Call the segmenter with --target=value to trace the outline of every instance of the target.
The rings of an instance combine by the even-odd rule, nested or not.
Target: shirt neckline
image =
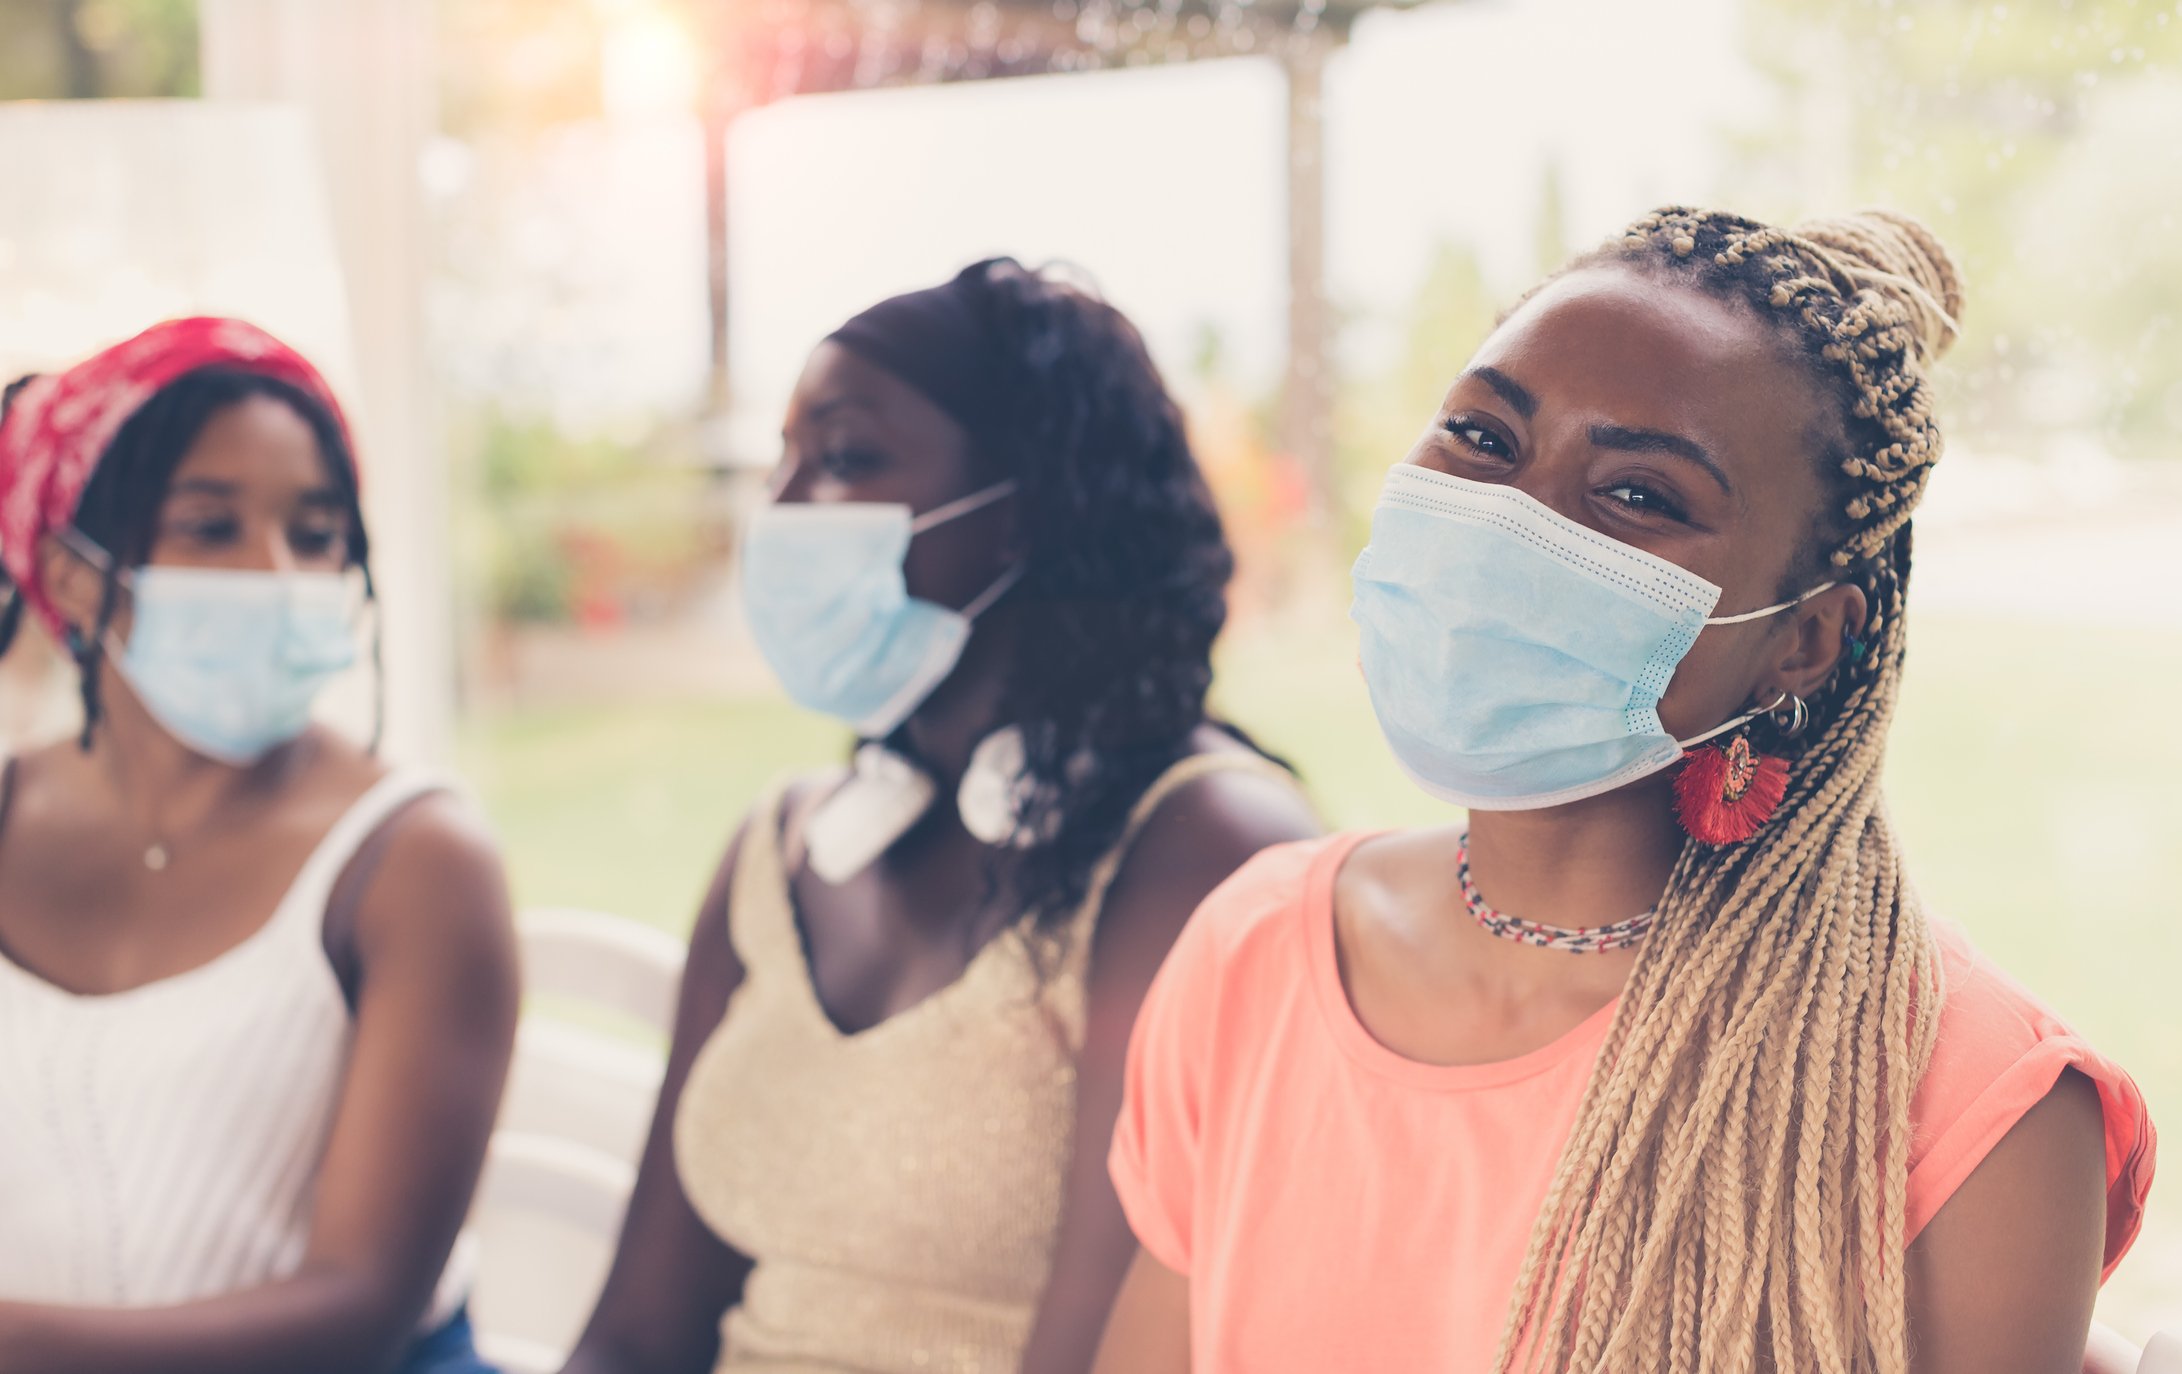
[[[1343,866],[1364,843],[1392,832],[1377,830],[1345,833],[1323,848],[1307,871],[1300,913],[1304,923],[1309,982],[1329,1033],[1346,1057],[1364,1070],[1410,1087],[1443,1092],[1479,1090],[1505,1086],[1542,1074],[1579,1056],[1595,1057],[1619,1005],[1619,997],[1549,1043],[1511,1059],[1477,1064],[1437,1065],[1407,1058],[1378,1041],[1360,1020],[1341,981],[1337,954],[1333,899],[1336,880]]]
[[[250,968],[264,957],[261,951],[278,946],[301,919],[322,920],[324,903],[341,868],[327,874],[328,865],[346,865],[354,856],[356,847],[393,813],[384,800],[429,791],[423,776],[396,769],[385,774],[354,799],[316,841],[267,917],[239,940],[190,967],[122,988],[104,991],[82,991],[65,986],[17,959],[0,945],[0,984],[11,983],[27,988],[31,995],[84,1012],[118,1011],[190,995],[195,989],[231,981],[230,970]],[[339,989],[330,963],[322,956],[313,961]],[[312,925],[312,949],[319,949],[317,925]]]

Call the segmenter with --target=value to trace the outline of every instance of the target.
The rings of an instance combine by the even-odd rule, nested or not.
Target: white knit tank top
[[[108,996],[64,992],[0,955],[0,1299],[78,1306],[147,1306],[186,1303],[261,1285],[293,1274],[306,1252],[315,1184],[353,1039],[353,1018],[323,947],[322,920],[334,885],[364,842],[403,805],[441,785],[426,776],[396,773],[369,789],[322,838],[265,926],[210,962],[173,977]],[[427,1316],[427,1328],[451,1317],[466,1288],[459,1255]]]

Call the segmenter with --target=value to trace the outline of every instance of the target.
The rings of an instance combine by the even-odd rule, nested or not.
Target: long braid
[[[1740,1374],[1756,1366],[1828,1374],[1906,1374],[1905,1218],[1910,1096],[1930,1060],[1942,991],[1937,951],[1907,882],[1880,792],[1881,761],[1903,665],[1911,516],[1941,448],[1924,369],[1956,333],[1961,287],[1943,247],[1914,220],[1877,212],[1782,231],[1726,214],[1675,208],[1649,215],[1577,266],[1619,265],[1747,305],[1768,322],[1838,411],[1838,424],[1815,440],[1831,505],[1818,531],[1813,558],[1864,590],[1869,614],[1861,636],[1814,707],[1813,736],[1799,747],[1787,799],[1766,832],[1737,847],[1688,844],[1678,860],[1594,1071],[1523,1261],[1495,1367],[1505,1373],[1624,1370]]]

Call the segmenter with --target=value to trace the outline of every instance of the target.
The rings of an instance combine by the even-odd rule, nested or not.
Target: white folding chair
[[[566,908],[541,908],[524,913],[519,921],[526,994],[570,999],[615,1012],[665,1036],[670,1032],[685,949],[683,943],[649,926],[605,913]]]
[[[520,1026],[506,1095],[471,1218],[481,1257],[472,1307],[482,1353],[512,1374],[558,1370],[604,1280],[656,1101],[684,953],[681,943],[647,926],[595,912],[555,909],[525,913],[518,921],[526,994],[533,1002]],[[618,1034],[595,1023],[619,1019],[635,1034]],[[570,1008],[583,1019],[556,1017],[555,1006]]]
[[[2095,1322],[2091,1330],[2084,1363],[2085,1374],[2182,1374],[2182,1334],[2168,1332],[2156,1333],[2142,1350],[2111,1328]]]

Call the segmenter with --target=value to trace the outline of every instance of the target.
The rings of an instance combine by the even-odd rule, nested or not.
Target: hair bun
[[[1943,355],[1958,335],[1963,303],[1961,274],[1951,252],[1927,226],[1910,215],[1887,209],[1868,209],[1837,218],[1810,221],[1795,227],[1794,235],[1827,251],[1849,286],[1893,297],[1907,309],[1923,355],[1929,359]]]

